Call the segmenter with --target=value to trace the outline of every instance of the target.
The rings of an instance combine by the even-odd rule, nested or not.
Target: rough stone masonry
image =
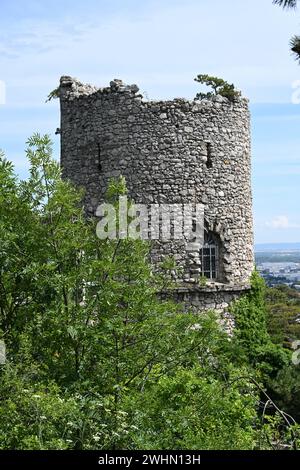
[[[248,101],[243,98],[236,98],[233,103],[226,98],[218,95],[208,99],[189,101],[180,97],[169,101],[145,101],[136,85],[126,85],[120,80],[113,80],[109,87],[100,89],[90,85],[86,85],[73,78],[64,76],[60,82],[59,94],[61,106],[61,163],[64,175],[77,185],[85,188],[85,208],[92,215],[103,198],[110,179],[122,175],[126,178],[129,195],[136,203],[151,204],[203,204],[205,208],[205,246],[191,251],[187,250],[187,240],[177,240],[153,243],[151,255],[154,264],[158,263],[168,255],[173,255],[180,269],[177,281],[178,288],[173,291],[174,298],[200,310],[212,308],[224,313],[232,300],[238,297],[249,288],[249,278],[253,270],[253,234],[251,178],[250,120]]]

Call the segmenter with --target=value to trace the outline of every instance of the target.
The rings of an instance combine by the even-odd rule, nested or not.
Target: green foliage
[[[267,328],[267,316],[265,300],[266,286],[263,280],[255,270],[251,280],[251,290],[233,305],[232,312],[236,321],[235,340],[242,352],[250,362],[263,372],[270,375],[275,374],[285,365],[289,363],[290,355],[284,351],[282,347],[276,345],[272,341]]]
[[[256,271],[252,275],[250,292],[248,293],[235,303],[232,309],[236,324],[235,336],[239,342],[244,348],[250,356],[254,357],[258,348],[265,344],[268,339],[268,335],[266,325],[265,300],[264,301],[265,285],[263,280]]]
[[[268,330],[273,342],[281,345],[287,348],[291,348],[291,344],[293,341],[300,340],[300,323],[297,321],[300,315],[300,293],[284,285],[273,288],[268,288],[266,294],[267,320]]]
[[[209,367],[205,368],[197,365],[190,369],[178,368],[172,376],[162,376],[154,386],[145,391],[144,395],[137,395],[130,405],[135,409],[134,422],[141,431],[133,437],[137,448],[156,449],[212,449],[216,450],[225,449],[252,449],[255,444],[257,437],[255,426],[258,420],[256,410],[258,398],[249,384],[242,380],[233,385],[227,384],[214,375]]]
[[[298,61],[300,61],[300,38],[298,35],[294,35],[291,39],[290,44],[291,49],[295,56]]]
[[[285,367],[280,370],[274,379],[271,379],[268,385],[273,397],[280,408],[291,415],[299,424],[300,420],[300,367],[296,366],[291,363]]]
[[[46,101],[47,102],[51,101],[53,99],[57,99],[59,96],[59,88],[55,88],[57,89],[52,90],[49,94]]]
[[[250,362],[260,374],[268,393],[276,402],[282,410],[300,421],[299,406],[300,401],[299,376],[300,368],[293,365],[291,361],[291,353],[288,348],[292,340],[299,338],[299,326],[294,320],[299,314],[299,294],[295,291],[284,286],[277,288],[267,289],[263,281],[255,271],[252,277],[252,290],[235,304],[233,308],[237,326],[234,340],[240,360]]]
[[[34,385],[21,380],[14,370],[7,366],[1,373],[0,391],[2,396],[0,411],[1,424],[0,443],[0,449],[65,449],[69,447],[69,442],[72,442],[72,435],[73,431],[69,425],[70,416],[76,412],[76,404],[74,399],[62,399],[59,395],[57,386],[48,384],[46,388],[38,384]]]
[[[1,401],[0,414],[1,421],[0,448],[5,449],[41,450],[52,449],[97,449],[117,447],[121,448],[128,439],[129,430],[133,429],[127,418],[127,413],[120,410],[114,411],[114,396],[103,396],[96,393],[84,393],[77,392],[69,393],[61,389],[54,383],[34,383],[31,377],[26,377],[19,367],[6,366],[2,372],[0,384]]]
[[[7,352],[7,364],[0,366],[0,449],[97,449],[174,448],[251,449],[259,446],[258,394],[249,378],[258,374],[246,364],[249,357],[253,365],[258,356],[265,374],[276,369],[282,359],[268,335],[264,310],[264,288],[259,277],[253,277],[253,290],[235,306],[238,327],[236,340],[232,341],[222,332],[214,314],[179,313],[181,308],[169,301],[161,301],[157,293],[170,286],[176,265],[172,258],[164,259],[162,275],[155,275],[149,262],[149,245],[140,240],[100,240],[96,235],[97,221],[85,217],[82,205],[82,192],[61,178],[60,170],[53,158],[50,137],[36,134],[28,142],[27,156],[30,162],[30,178],[25,182],[17,180],[12,165],[1,156],[0,163],[0,339],[5,341]],[[107,198],[118,209],[118,196],[127,194],[125,180],[121,178],[109,184]],[[291,381],[291,394],[296,387]]]
[[[199,279],[199,283],[200,287],[206,287],[207,285],[207,281],[208,281],[206,277],[207,276],[201,275]]]
[[[273,3],[283,7],[284,8],[295,8],[297,5],[297,0],[273,0]]]
[[[234,85],[227,82],[222,79],[215,77],[199,74],[194,80],[201,84],[203,84],[212,88],[214,92],[202,93],[198,93],[195,98],[201,99],[206,98],[210,98],[215,95],[220,95],[227,98],[231,101],[233,101],[239,97],[240,97],[240,92],[236,90]]]
[[[300,340],[300,324],[295,321],[299,318],[300,310],[300,296],[298,292],[283,285],[276,288],[268,288],[266,294],[267,322],[267,326],[272,342],[285,348],[286,351],[291,350],[292,342],[296,340]],[[269,380],[269,387],[274,397],[281,408],[285,411],[290,414],[300,423],[300,367],[294,365],[289,360],[289,364],[279,370],[277,375]]]

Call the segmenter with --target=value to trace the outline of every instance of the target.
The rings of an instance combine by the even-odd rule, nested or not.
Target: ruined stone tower
[[[121,80],[113,80],[108,88],[98,89],[89,85],[85,85],[70,77],[62,77],[59,90],[61,106],[61,163],[64,175],[86,190],[85,205],[87,211],[92,214],[102,200],[110,178],[124,175],[130,196],[136,203],[151,204],[175,204],[202,203],[205,209],[205,245],[195,253],[187,251],[185,240],[154,243],[152,251],[152,259],[155,263],[172,253],[181,269],[181,274],[178,279],[178,288],[173,291],[175,298],[198,308],[212,308],[222,311],[226,310],[230,302],[249,288],[249,278],[254,268],[251,181],[250,120],[247,100],[239,98],[232,102],[218,95],[209,99],[190,101],[180,98],[169,101],[145,101],[139,93],[137,85],[125,86]],[[199,278],[208,280],[199,284]]]

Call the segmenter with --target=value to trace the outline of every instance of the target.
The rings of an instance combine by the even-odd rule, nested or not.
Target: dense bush
[[[300,338],[299,324],[294,321],[300,313],[300,298],[297,292],[284,286],[277,288],[267,289],[264,282],[255,271],[252,277],[252,291],[234,304],[233,311],[236,321],[235,342],[239,352],[239,357],[252,365],[260,375],[267,392],[286,413],[290,414],[300,423],[299,405],[300,401],[300,367],[292,364],[291,342]]]

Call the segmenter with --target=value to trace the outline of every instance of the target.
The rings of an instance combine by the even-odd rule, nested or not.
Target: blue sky
[[[181,97],[193,98],[199,88],[193,79],[198,73],[207,73],[221,77],[235,84],[251,102],[252,120],[254,209],[256,242],[300,242],[299,186],[300,180],[300,104],[292,104],[293,84],[297,81],[300,90],[300,66],[292,58],[289,51],[289,38],[300,30],[300,10],[286,12],[272,4],[272,0],[99,0],[51,0],[1,0],[0,33],[0,80],[6,84],[6,103],[0,106],[0,146],[14,163],[19,176],[26,177],[27,167],[24,151],[26,139],[35,131],[52,134],[55,145],[55,155],[59,159],[59,137],[53,134],[59,125],[59,107],[56,101],[44,104],[48,93],[55,88],[61,75],[71,75],[100,86],[106,86],[112,78],[120,78],[129,83],[137,83],[150,99]]]

